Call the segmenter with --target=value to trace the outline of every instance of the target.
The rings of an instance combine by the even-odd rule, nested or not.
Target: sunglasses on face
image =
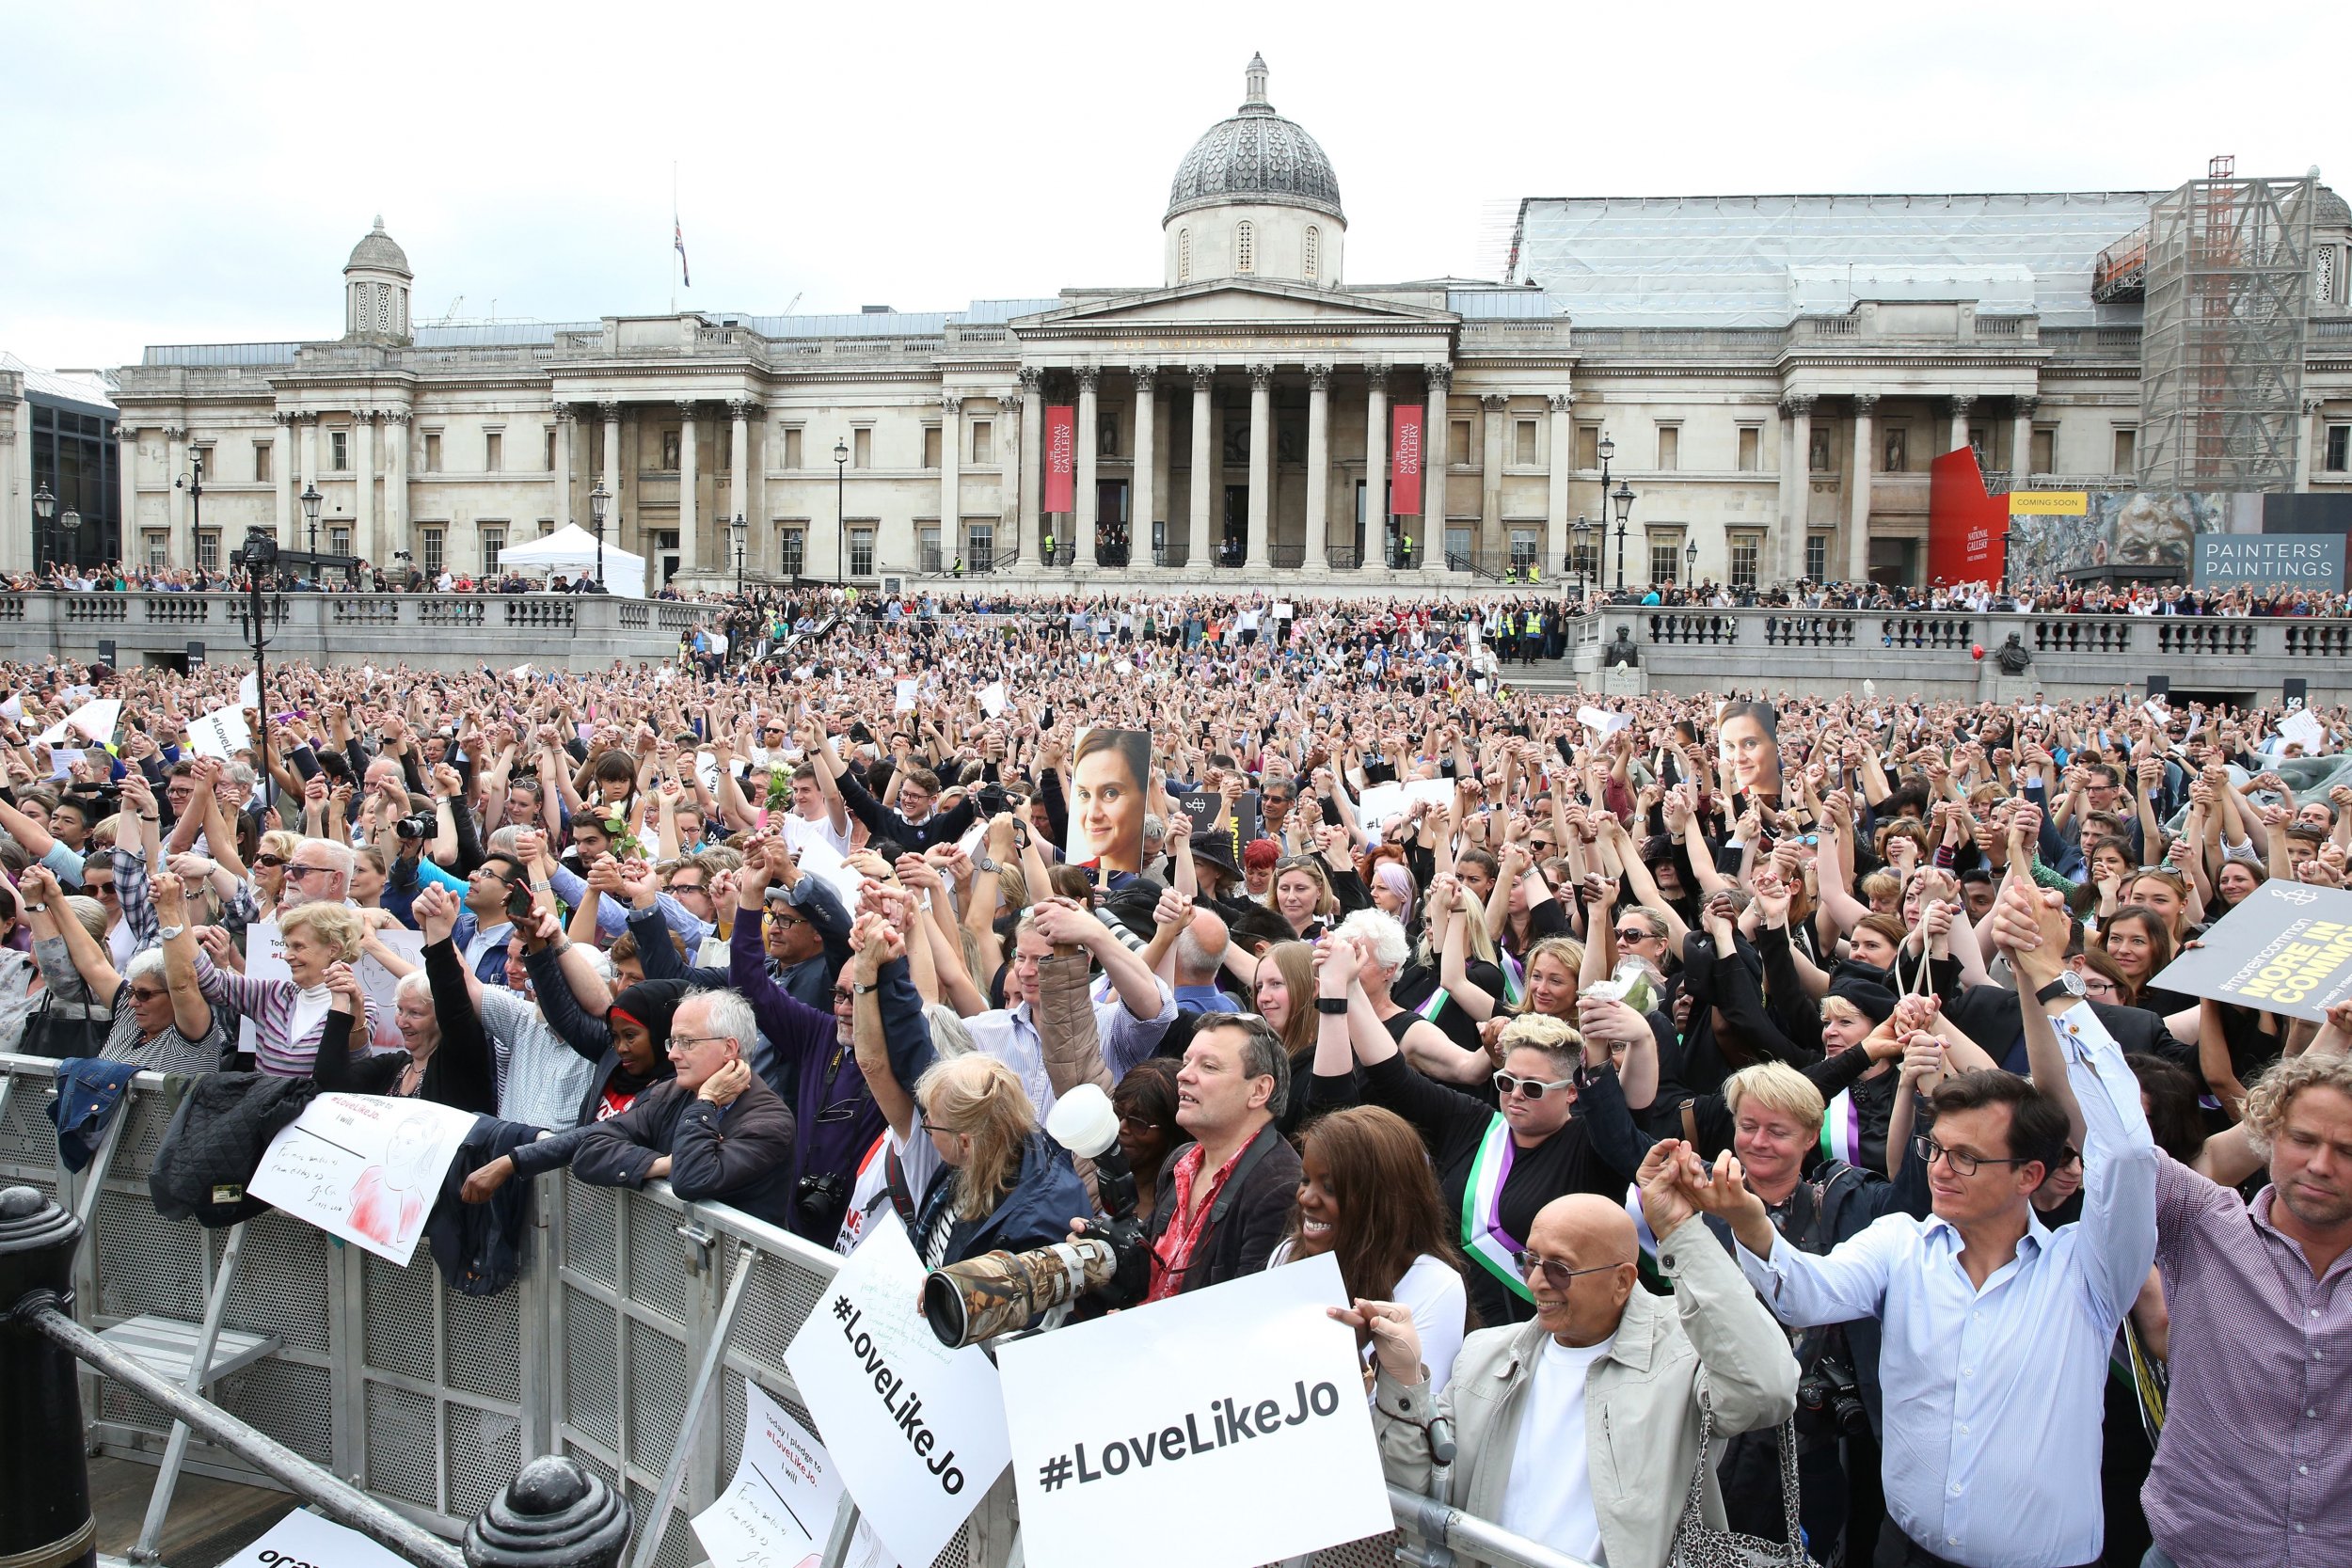
[[[1616,1263],[1597,1265],[1582,1269],[1573,1269],[1564,1261],[1544,1258],[1531,1250],[1520,1250],[1513,1254],[1513,1260],[1524,1277],[1540,1268],[1546,1280],[1556,1291],[1566,1291],[1574,1278],[1581,1275],[1611,1271],[1626,1265]]]
[[[1504,1070],[1496,1070],[1491,1078],[1499,1094],[1506,1099],[1517,1094],[1530,1101],[1540,1101],[1549,1094],[1566,1090],[1572,1086],[1573,1079],[1547,1081],[1519,1077]]]
[[[263,853],[256,857],[255,864],[262,868],[276,868],[283,866],[287,863],[285,857],[273,854]]]
[[[1620,944],[1645,942],[1655,940],[1655,934],[1641,928],[1629,927],[1621,927],[1614,931],[1614,940]]]

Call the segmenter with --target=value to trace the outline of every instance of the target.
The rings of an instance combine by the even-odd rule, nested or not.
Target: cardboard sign
[[[1079,732],[1064,780],[1069,810],[1064,852],[1069,864],[1092,865],[1105,873],[1140,871],[1146,799],[1152,775],[1152,741],[1149,731],[1089,725]]]
[[[2307,755],[2321,755],[2327,751],[2327,731],[2316,717],[2306,708],[2297,708],[2287,716],[2278,726],[2278,733],[2284,741],[2302,745]]]
[[[203,715],[189,725],[188,733],[190,747],[199,755],[230,761],[239,751],[251,746],[250,733],[241,711],[235,707],[224,707]]]
[[[930,1564],[1010,1461],[998,1369],[977,1346],[951,1352],[937,1340],[918,1307],[925,1270],[896,1214],[887,1214],[828,1284],[824,1296],[786,1352],[787,1365],[839,1475],[886,1546],[901,1563]]]
[[[1439,812],[1452,800],[1455,786],[1448,780],[1410,780],[1369,786],[1358,801],[1358,816],[1368,836],[1375,842],[1381,841],[1381,828],[1401,816],[1411,803],[1427,800]]]
[[[843,856],[824,833],[817,831],[796,832],[787,829],[792,837],[794,856],[803,874],[816,876],[834,887],[845,909],[854,915],[861,888],[865,879],[862,873],[848,865]]]
[[[691,1519],[692,1528],[716,1568],[787,1568],[815,1563],[826,1544],[843,1489],[821,1443],[757,1385],[745,1381],[744,1423],[739,1465],[731,1482],[710,1508]],[[892,1568],[870,1527],[862,1517],[844,1568]]]
[[[1002,716],[1009,705],[1006,684],[999,679],[982,688],[978,695],[979,701],[985,715],[993,720]]]
[[[1249,1568],[1385,1532],[1392,1522],[1353,1334],[1325,1312],[1345,1301],[1337,1261],[1329,1254],[998,1348],[1026,1561],[1034,1568],[1096,1568],[1106,1541],[1134,1541],[1136,1520],[1161,1521],[1160,1547],[1141,1556],[1200,1568]]]
[[[2274,879],[2262,883],[2203,934],[2202,946],[2184,953],[2152,980],[2156,987],[2312,1021],[2324,1021],[2327,1007],[2352,996],[2352,893]]]
[[[1223,797],[1211,791],[1184,791],[1174,796],[1189,822],[1188,832],[1194,833],[1205,832],[1216,816]],[[1250,790],[1240,793],[1234,800],[1231,820],[1241,844],[1247,844],[1262,834],[1262,820],[1259,791]]]
[[[67,739],[69,730],[80,737],[103,745],[110,742],[124,705],[120,699],[99,699],[85,703],[35,737],[35,743],[54,745]]]
[[[405,1560],[358,1532],[297,1507],[224,1563],[223,1568],[409,1568]]]
[[[321,1094],[271,1142],[246,1191],[289,1214],[401,1266],[408,1265],[457,1148],[477,1120],[476,1114],[425,1101],[337,1093]]]

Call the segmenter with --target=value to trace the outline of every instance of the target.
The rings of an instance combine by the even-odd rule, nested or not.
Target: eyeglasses
[[[683,1054],[697,1046],[717,1042],[732,1042],[732,1037],[720,1035],[693,1036],[684,1036],[673,1034],[668,1041],[668,1050],[671,1054]]]
[[[1579,1275],[1610,1271],[1628,1265],[1621,1263],[1597,1265],[1582,1269],[1573,1269],[1562,1261],[1545,1258],[1531,1250],[1520,1250],[1512,1254],[1513,1261],[1523,1276],[1541,1269],[1545,1278],[1556,1291],[1565,1291],[1568,1290],[1573,1279]]]
[[[802,916],[772,911],[766,916],[771,927],[785,927],[808,924]]]
[[[854,993],[850,990],[836,987],[832,990],[831,996],[835,1006],[854,1001]]]
[[[674,895],[691,894],[708,895],[709,890],[707,885],[699,882],[691,884],[681,884],[672,881],[667,890]]]
[[[1955,1172],[1963,1177],[1973,1177],[1980,1166],[1988,1164],[2018,1165],[2038,1162],[2017,1157],[1985,1157],[1958,1153],[1943,1147],[1928,1134],[1917,1134],[1911,1139],[1914,1152],[1923,1163],[1931,1165],[1939,1155],[1947,1160]]]
[[[1566,1090],[1572,1086],[1573,1079],[1546,1081],[1518,1077],[1507,1071],[1498,1069],[1491,1078],[1499,1094],[1506,1099],[1516,1094],[1531,1101],[1539,1101],[1549,1094]]]
[[[333,868],[315,864],[290,863],[287,867],[287,873],[289,877],[300,878],[313,873],[324,874],[331,874]]]

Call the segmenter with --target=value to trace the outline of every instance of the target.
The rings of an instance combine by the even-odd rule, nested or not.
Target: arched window
[[[1318,280],[1319,272],[1320,229],[1316,226],[1309,226],[1305,232],[1303,254],[1303,277],[1310,282]]]
[[[1245,220],[1237,225],[1235,242],[1235,270],[1239,273],[1248,273],[1254,270],[1254,223]]]
[[[1189,229],[1181,230],[1178,236],[1177,282],[1188,282],[1191,275],[1191,248]]]

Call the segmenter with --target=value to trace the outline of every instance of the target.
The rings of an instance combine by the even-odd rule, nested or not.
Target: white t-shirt
[[[1394,1288],[1393,1299],[1409,1307],[1422,1348],[1422,1357],[1435,1389],[1445,1388],[1465,1337],[1467,1307],[1466,1287],[1459,1274],[1436,1256],[1421,1254]],[[1268,1267],[1279,1267],[1293,1260],[1293,1242],[1284,1240],[1270,1258]],[[1375,1351],[1369,1345],[1361,1352],[1366,1365],[1370,1366]]]
[[[1613,1336],[1591,1347],[1568,1347],[1549,1336],[1522,1407],[1521,1423],[1499,1522],[1504,1528],[1544,1544],[1569,1556],[1601,1564],[1600,1536],[1590,1481],[1586,1424],[1586,1383],[1591,1368],[1613,1349]]]

